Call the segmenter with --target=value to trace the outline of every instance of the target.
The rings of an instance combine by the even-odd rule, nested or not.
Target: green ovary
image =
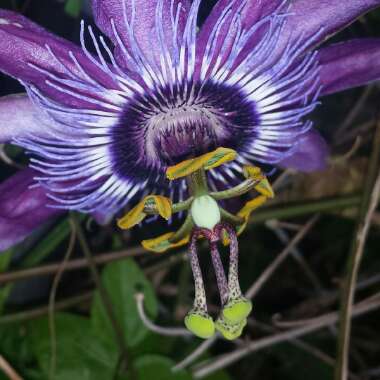
[[[191,213],[194,223],[197,227],[204,228],[211,230],[221,221],[221,215],[219,207],[217,203],[211,196],[207,195],[201,195],[203,196],[196,197],[193,202],[191,208]]]

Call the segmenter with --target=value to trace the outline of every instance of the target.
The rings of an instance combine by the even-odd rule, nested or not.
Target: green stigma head
[[[195,335],[201,338],[205,339],[209,338],[213,336],[215,332],[215,326],[214,322],[210,316],[206,314],[192,310],[188,314],[185,318],[184,322],[187,329],[191,331]]]
[[[215,324],[216,329],[222,334],[225,339],[230,340],[234,340],[241,336],[243,330],[247,323],[247,320],[245,319],[235,324],[228,321],[222,316],[220,317],[219,317]]]
[[[231,323],[238,323],[243,320],[247,318],[250,313],[252,309],[252,302],[243,297],[239,297],[238,299],[232,300],[227,303],[224,307],[222,313],[223,313],[223,317]]]

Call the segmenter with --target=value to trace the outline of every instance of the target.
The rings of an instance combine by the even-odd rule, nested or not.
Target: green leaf
[[[227,374],[228,373],[223,371],[219,371],[214,373],[209,376],[205,377],[204,380],[231,380],[231,377]]]
[[[11,248],[3,252],[0,252],[0,273],[3,272],[7,270],[11,260],[11,258],[14,252],[14,249]]]
[[[0,314],[3,314],[5,304],[11,291],[13,286],[13,284],[6,284],[6,285],[0,288]]]
[[[8,269],[11,259],[12,256],[15,250],[11,248],[0,254],[0,273],[4,272]],[[7,301],[8,297],[13,286],[13,284],[5,284],[7,285],[1,287],[0,290],[0,314],[2,314],[4,309],[5,302]]]
[[[58,312],[55,316],[56,344],[56,368],[54,380],[70,380],[74,379],[89,380],[99,380],[112,379],[117,364],[118,356],[117,347],[111,348],[103,346],[92,330],[90,320],[87,318]],[[48,318],[43,318],[29,323],[29,331],[31,344],[42,371],[48,376],[50,368],[51,351],[51,342],[48,322]]]
[[[39,242],[28,254],[28,256],[23,262],[23,267],[29,267],[37,265],[39,263],[61,244],[69,235],[71,231],[69,221],[66,219],[57,225],[48,233],[46,237]]]
[[[148,316],[153,319],[157,314],[157,302],[151,285],[137,265],[132,259],[128,259],[121,262],[109,264],[104,270],[102,274],[102,281],[111,299],[119,323],[123,330],[126,344],[130,347],[136,347],[146,336],[148,331],[141,321],[137,311],[136,303],[134,295],[138,291],[144,292],[145,298],[145,310]],[[100,299],[99,294],[95,294],[91,316],[94,330],[99,337],[110,344],[115,345],[115,338],[113,329],[108,316]]]
[[[77,18],[78,18],[82,9],[82,0],[67,0],[65,6],[65,12],[72,17]]]
[[[34,266],[38,264],[48,256],[56,249],[70,236],[71,229],[68,217],[58,224],[47,234],[45,238],[40,241],[28,254],[27,258],[23,260],[22,267],[29,267]],[[82,221],[87,217],[83,214],[79,214],[79,220]]]
[[[143,340],[138,346],[134,347],[131,351],[136,358],[147,355],[160,355],[168,357],[173,357],[173,351],[178,355],[178,350],[175,344],[178,343],[178,338],[174,337],[164,337],[158,334],[150,332]]]
[[[24,323],[13,323],[6,326],[0,326],[0,350],[1,354],[5,356],[12,364],[16,368],[22,372],[26,369],[33,360],[34,356],[31,348],[29,343],[26,338],[26,331]]]
[[[162,356],[154,355],[147,355],[137,359],[134,363],[134,368],[137,376],[137,380],[145,380],[149,379],[160,380],[191,380],[192,376],[186,371],[181,371],[173,373],[172,370],[175,364],[173,361]]]

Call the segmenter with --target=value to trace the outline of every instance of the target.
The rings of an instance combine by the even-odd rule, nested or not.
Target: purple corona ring
[[[168,198],[177,203],[177,211],[187,207],[186,199],[194,195],[190,214],[195,224],[190,237],[190,256],[199,290],[198,303],[204,302],[196,254],[196,239],[199,234],[209,240],[225,311],[218,330],[230,337],[238,336],[245,322],[233,313],[246,313],[251,305],[242,297],[237,281],[237,248],[236,231],[225,220],[227,213],[216,206],[215,199],[226,199],[223,187],[236,186],[245,174],[247,187],[254,186],[262,196],[249,207],[257,207],[271,192],[265,177],[255,170],[259,166],[289,167],[308,172],[325,168],[328,155],[327,144],[313,127],[310,114],[319,104],[322,96],[380,79],[380,39],[373,38],[349,41],[320,48],[320,44],[364,14],[380,5],[380,0],[219,0],[199,30],[197,23],[200,0],[91,0],[96,24],[109,40],[109,44],[90,27],[81,22],[80,47],[53,35],[17,13],[0,9],[0,70],[20,81],[25,87],[26,95],[10,96],[0,99],[0,143],[11,143],[24,147],[30,156],[30,168],[15,179],[9,179],[1,185],[0,202],[0,251],[21,240],[42,223],[67,209],[93,213],[103,220],[116,213],[129,203],[154,193],[142,207],[145,213],[156,208],[163,217],[167,214]],[[203,158],[223,147],[225,154],[236,153],[236,158],[195,177],[177,176],[175,182],[167,179],[168,170],[190,159]],[[204,309],[197,306],[187,322],[191,329],[198,330],[200,336],[208,336],[214,327]],[[230,272],[228,281],[224,277],[215,242],[228,237],[230,246]],[[205,203],[215,220],[207,220],[199,213]],[[25,217],[32,208],[39,216],[33,224]],[[14,197],[8,191],[14,185]],[[203,324],[199,331],[199,317]],[[201,330],[209,322],[209,329]]]

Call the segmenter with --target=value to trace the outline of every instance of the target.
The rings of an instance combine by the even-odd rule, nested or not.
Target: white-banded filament
[[[184,7],[175,0],[170,1],[170,34],[164,28],[164,0],[157,0],[155,26],[152,31],[151,52],[142,49],[135,35],[136,22],[136,6],[132,0],[131,12],[124,6],[123,24],[110,20],[118,55],[113,53],[103,37],[97,38],[91,27],[87,28],[97,56],[91,54],[85,43],[85,27],[82,21],[80,38],[82,51],[71,51],[63,58],[50,47],[45,48],[58,68],[54,72],[30,62],[31,67],[45,77],[45,83],[50,89],[48,93],[33,85],[25,84],[30,98],[52,118],[50,133],[46,136],[31,135],[15,140],[32,154],[31,165],[40,172],[39,182],[49,190],[49,196],[56,201],[55,207],[70,208],[89,212],[99,210],[112,213],[122,207],[137,194],[147,190],[151,193],[163,193],[182,200],[186,189],[185,183],[180,181],[174,185],[165,181],[165,170],[167,165],[189,154],[196,148],[194,155],[223,146],[235,148],[239,155],[238,164],[232,163],[212,172],[212,180],[224,183],[233,181],[240,172],[240,164],[256,162],[275,165],[295,150],[298,137],[310,129],[313,124],[303,118],[316,108],[319,91],[319,69],[316,53],[304,53],[318,38],[319,33],[305,43],[301,35],[292,39],[281,53],[276,49],[289,9],[286,1],[273,13],[247,28],[242,17],[242,11],[247,2],[231,1],[215,24],[202,51],[197,35],[197,16],[201,0],[194,0],[184,26],[180,22]],[[227,113],[225,104],[238,100]],[[255,46],[247,52],[246,46],[257,39]]]

